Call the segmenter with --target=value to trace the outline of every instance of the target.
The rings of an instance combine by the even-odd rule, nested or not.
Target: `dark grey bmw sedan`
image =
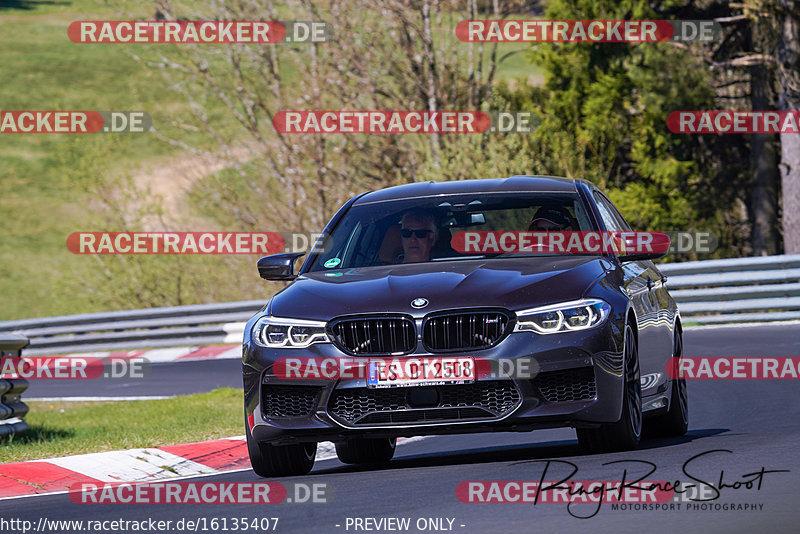
[[[687,431],[688,403],[685,381],[669,378],[664,366],[682,351],[680,316],[665,286],[666,279],[652,262],[667,251],[622,250],[596,246],[606,234],[632,232],[622,215],[599,189],[587,181],[539,176],[516,176],[506,179],[413,183],[355,196],[336,213],[297,272],[294,265],[302,252],[262,257],[258,266],[262,279],[292,281],[246,324],[243,349],[244,410],[247,441],[252,467],[261,476],[298,475],[312,470],[318,441],[333,441],[340,461],[356,464],[388,462],[393,456],[397,437],[453,433],[523,431],[562,426],[575,427],[580,446],[589,453],[637,448],[644,424],[662,435],[681,435]],[[577,247],[564,248],[563,236],[577,236]]]

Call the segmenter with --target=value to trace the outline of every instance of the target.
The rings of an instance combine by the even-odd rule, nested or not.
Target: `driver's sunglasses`
[[[404,238],[410,238],[413,233],[418,239],[422,239],[426,237],[430,233],[433,231],[429,229],[417,229],[413,230],[409,229],[401,229],[401,236]]]

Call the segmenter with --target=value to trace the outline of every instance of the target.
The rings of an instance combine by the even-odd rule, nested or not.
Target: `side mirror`
[[[620,262],[624,262],[654,260],[664,257],[669,251],[670,245],[670,238],[668,234],[661,232],[621,232],[613,237],[619,238],[619,244],[620,248],[617,257]]]
[[[273,281],[288,281],[293,280],[297,277],[294,273],[294,261],[306,253],[301,252],[299,253],[288,253],[272,255],[261,258],[258,262],[258,268],[259,274],[263,279]]]

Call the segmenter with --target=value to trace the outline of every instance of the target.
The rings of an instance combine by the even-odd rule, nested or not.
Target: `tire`
[[[255,473],[262,477],[293,476],[304,475],[310,472],[314,464],[317,446],[317,442],[285,445],[280,446],[255,442],[248,427],[246,434],[248,451],[252,468]]]
[[[665,414],[654,417],[647,422],[648,434],[659,437],[679,437],[685,435],[688,429],[688,416],[689,412],[687,384],[685,378],[673,378],[672,383],[669,410]],[[682,358],[682,333],[676,329],[674,347],[674,357]]]
[[[378,439],[354,439],[336,443],[336,452],[339,459],[342,463],[351,464],[379,464],[389,462],[392,458],[395,452],[396,444],[396,438],[380,438]]]
[[[578,442],[583,451],[590,454],[599,453],[631,450],[638,447],[642,432],[642,411],[640,373],[637,343],[631,325],[626,323],[624,338],[624,350],[623,355],[625,372],[623,390],[623,405],[620,420],[615,423],[604,424],[594,429],[577,429]]]

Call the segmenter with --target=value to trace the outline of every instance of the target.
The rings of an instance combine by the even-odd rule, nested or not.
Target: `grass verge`
[[[207,393],[179,396],[171,399],[121,402],[30,402],[31,411],[25,418],[31,428],[22,436],[4,438],[0,443],[0,463],[15,462],[87,453],[143,447],[152,447],[209,440],[243,434],[242,390],[222,388]]]

